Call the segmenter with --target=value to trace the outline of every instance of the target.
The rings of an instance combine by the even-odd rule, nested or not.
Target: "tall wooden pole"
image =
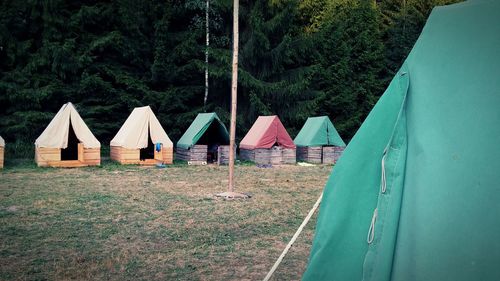
[[[228,191],[232,193],[234,190],[234,173],[235,151],[235,139],[236,121],[237,99],[238,70],[238,53],[239,45],[238,47],[239,35],[239,24],[238,26],[239,18],[239,0],[233,0],[233,45],[232,68],[232,77],[231,100],[231,109],[230,132],[230,140],[229,163],[229,182]]]
[[[229,176],[228,191],[221,193],[215,195],[218,197],[222,197],[228,199],[244,198],[242,199],[250,198],[250,195],[234,192],[235,187],[234,180],[235,147],[235,141],[237,101],[238,68],[238,45],[239,35],[238,26],[239,4],[239,0],[233,0],[233,47],[232,68],[231,103],[230,137],[229,166]]]

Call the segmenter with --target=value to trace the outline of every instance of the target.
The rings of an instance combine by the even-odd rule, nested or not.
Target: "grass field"
[[[254,195],[250,200],[227,201],[214,198],[213,194],[225,190],[227,186],[227,167],[175,165],[164,169],[123,166],[105,162],[101,167],[70,169],[37,168],[32,164],[9,164],[0,174],[0,280],[234,280],[261,280],[276,260],[318,197],[331,171],[331,166],[300,167],[292,166],[263,169],[248,165],[236,166],[236,183],[239,190]],[[315,223],[315,216],[276,272],[273,280],[299,280],[306,265]]]

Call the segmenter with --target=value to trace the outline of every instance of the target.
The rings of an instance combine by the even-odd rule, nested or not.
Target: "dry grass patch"
[[[331,170],[328,166],[303,167],[293,166],[262,169],[252,166],[237,166],[236,183],[239,190],[254,195],[250,200],[228,201],[214,198],[213,194],[224,191],[227,185],[227,167],[207,166],[175,166],[162,169],[106,164],[99,168],[64,169],[8,168],[0,174],[0,280],[24,279],[29,280],[101,279],[118,280],[258,280],[263,278],[283,249],[319,195]],[[276,273],[275,280],[299,280],[307,261],[313,233],[315,218],[296,243]]]

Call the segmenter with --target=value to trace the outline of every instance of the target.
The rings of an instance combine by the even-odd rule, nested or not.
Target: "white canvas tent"
[[[100,143],[95,137],[85,123],[76,110],[71,102],[64,104],[43,132],[35,141],[35,160],[39,166],[66,167],[77,167],[93,165],[100,165]],[[68,159],[62,158],[63,150],[65,153],[69,149],[73,150],[75,156]],[[74,146],[68,147],[68,144],[72,136]]]
[[[78,140],[82,143],[85,148],[100,148],[100,142],[95,137],[80,116],[71,102],[64,104],[40,136],[36,139],[35,143],[36,147],[49,148],[60,148],[62,149],[67,148],[68,144],[69,126],[71,124]]]
[[[135,108],[120,129],[116,135],[111,141],[111,159],[119,162],[123,164],[133,164],[152,165],[160,163],[169,164],[173,163],[173,144],[153,112],[149,106]],[[152,148],[148,148],[149,138],[153,144],[161,144],[160,152]],[[145,149],[151,149],[155,151],[149,151],[150,156],[142,158],[141,153]]]
[[[148,132],[153,144],[161,143],[163,147],[169,148],[173,148],[173,144],[153,112],[149,106],[135,108],[120,129],[116,135],[111,141],[111,146],[118,146],[130,149],[137,149],[146,148],[148,145]]]

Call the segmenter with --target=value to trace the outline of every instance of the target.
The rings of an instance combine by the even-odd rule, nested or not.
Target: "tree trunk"
[[[208,65],[209,49],[209,0],[206,0],[206,41],[205,60],[205,89],[204,102],[204,106],[206,106],[206,104],[208,96],[209,85],[208,76],[208,71],[209,63]]]

